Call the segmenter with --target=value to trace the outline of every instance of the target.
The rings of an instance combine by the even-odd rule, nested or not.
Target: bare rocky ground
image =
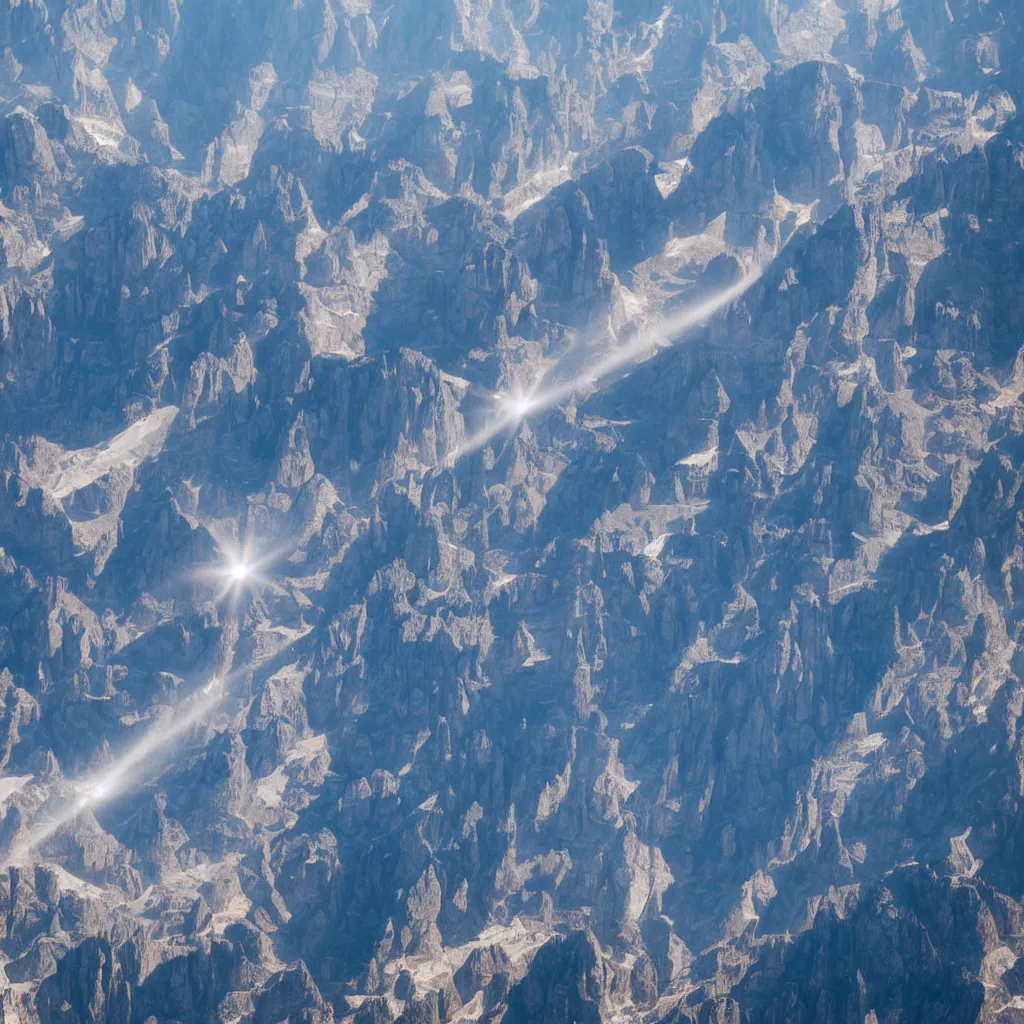
[[[1018,641],[1024,618],[1024,132],[1024,42],[1018,0],[693,0],[393,0],[0,0],[0,1019],[6,1024],[605,1022],[892,1024],[1024,1020],[1024,665]],[[588,370],[632,342],[636,355],[596,381]],[[687,331],[657,331],[708,309]]]

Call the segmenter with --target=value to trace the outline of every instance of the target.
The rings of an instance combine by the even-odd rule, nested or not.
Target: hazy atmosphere
[[[0,1024],[1024,1024],[1024,178],[1024,10],[1016,0],[242,0],[0,0]]]

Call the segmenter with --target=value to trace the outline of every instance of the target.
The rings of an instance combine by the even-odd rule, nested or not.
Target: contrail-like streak
[[[175,740],[201,722],[231,693],[232,684],[254,666],[250,663],[230,673],[213,675],[206,684],[194,691],[168,716],[154,724],[140,740],[104,771],[66,784],[74,795],[62,802],[60,809],[37,824],[29,826],[26,832],[0,860],[0,871],[23,860],[38,846],[52,837],[79,814],[117,795],[139,785],[138,768],[155,755],[171,746]],[[219,584],[218,601],[251,589],[267,586],[271,581],[266,571],[289,550],[290,544],[261,553],[254,539],[241,542],[225,539],[220,541],[220,564],[192,570],[192,575],[199,580],[205,579]]]
[[[638,334],[631,342],[613,350],[570,380],[543,389],[543,376],[525,396],[501,396],[505,409],[444,460],[450,465],[467,453],[480,449],[497,435],[521,421],[531,413],[544,411],[571,397],[586,384],[598,383],[655,347],[700,324],[736,299],[762,276],[760,267],[717,294]],[[0,871],[20,861],[84,811],[139,783],[129,774],[207,716],[229,693],[228,677],[215,676],[189,699],[190,709],[156,725],[102,774],[73,783],[76,794],[57,814],[28,831],[0,861]],[[267,583],[260,570],[280,556],[277,551],[256,560],[246,544],[225,550],[226,562],[222,567],[199,571],[225,580],[220,598],[248,583]]]
[[[175,739],[205,718],[229,692],[224,680],[216,676],[188,699],[192,706],[185,712],[156,725],[109,768],[103,773],[73,784],[78,794],[57,814],[28,831],[0,861],[0,871],[23,859],[35,848],[50,838],[82,812],[103,802],[118,793],[138,783],[138,779],[130,776],[131,772],[155,754],[169,746]]]
[[[614,349],[594,364],[585,368],[571,380],[543,388],[543,378],[528,392],[519,396],[498,396],[504,409],[477,432],[446,457],[445,464],[452,465],[466,454],[480,449],[499,434],[521,422],[527,415],[546,410],[568,399],[585,385],[599,382],[635,360],[655,347],[701,324],[739,297],[761,277],[763,269],[759,268],[741,277],[737,282],[700,303],[681,311],[662,323],[641,332],[627,344]]]

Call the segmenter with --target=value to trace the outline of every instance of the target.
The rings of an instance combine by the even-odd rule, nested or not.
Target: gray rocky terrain
[[[0,0],[0,1020],[5,1024],[452,1024],[475,1021],[511,1024],[889,1024],[1024,1021],[1024,709],[1024,20],[1018,0],[114,0]]]

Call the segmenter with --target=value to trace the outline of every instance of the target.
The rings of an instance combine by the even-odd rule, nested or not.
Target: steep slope
[[[729,1021],[1013,1021],[1024,1014],[1024,874],[1020,869],[1024,426],[1021,274],[1024,270],[1024,42],[1013,2],[860,4],[529,2],[0,0],[0,954],[3,1020],[45,1022]]]

